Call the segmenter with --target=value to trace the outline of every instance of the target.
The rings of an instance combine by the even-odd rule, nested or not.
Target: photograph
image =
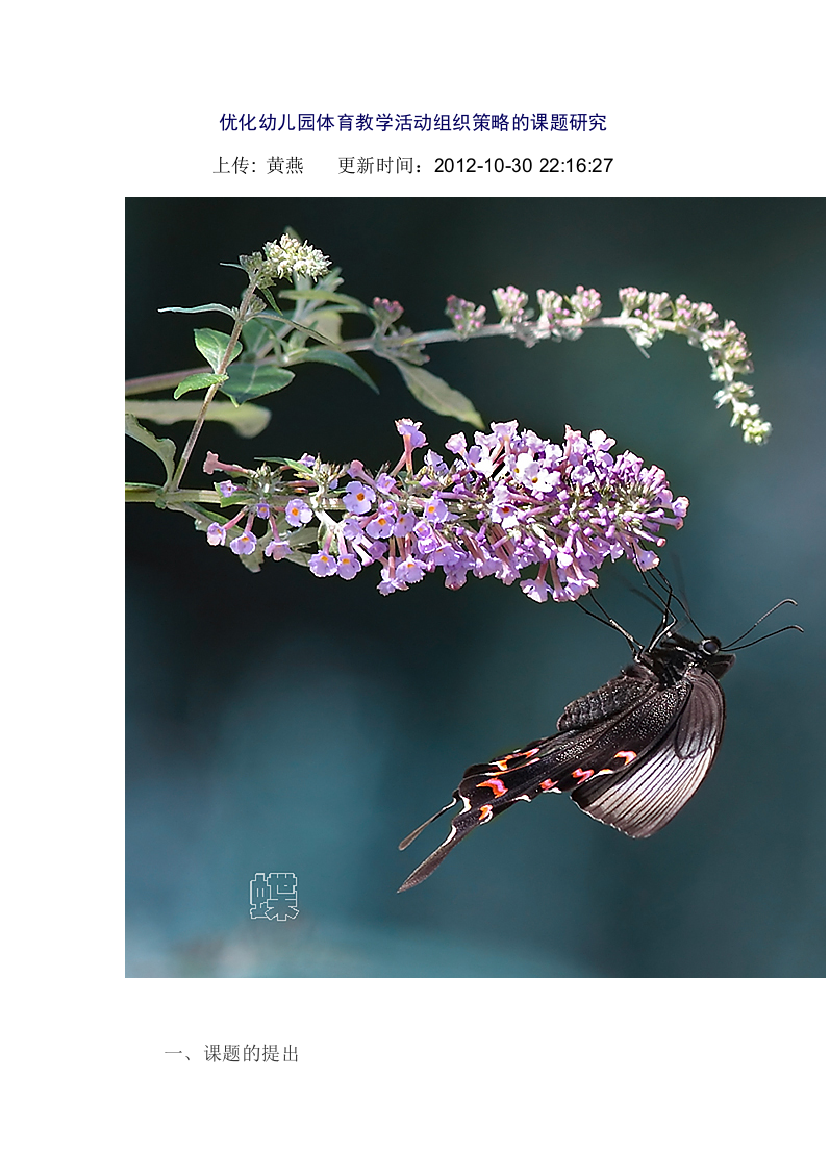
[[[135,197],[126,198],[126,979],[800,979],[826,974],[826,815],[818,732],[824,704],[823,343],[826,201],[818,198],[487,198]]]

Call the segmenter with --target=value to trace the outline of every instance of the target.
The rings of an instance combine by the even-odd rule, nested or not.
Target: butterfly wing
[[[568,705],[559,721],[560,732],[497,759],[468,768],[454,795],[453,801],[424,824],[422,828],[459,802],[463,803],[444,842],[404,881],[399,893],[426,879],[459,841],[477,826],[489,822],[517,801],[529,801],[546,792],[575,790],[594,776],[615,776],[631,766],[650,744],[653,725],[670,725],[685,702],[691,687],[684,683],[662,690],[654,673],[643,665],[635,664],[594,692]],[[406,848],[419,834],[421,827],[404,840],[399,848]]]
[[[721,742],[725,723],[725,702],[722,689],[711,674],[699,668],[693,667],[687,671],[684,681],[690,688],[678,717],[665,723],[665,732],[620,775],[599,771],[578,785],[571,793],[573,799],[588,815],[633,837],[648,837],[670,822],[697,790],[712,764]]]
[[[407,878],[398,891],[403,892],[427,878],[459,841],[473,829],[490,821],[518,800],[531,800],[542,791],[554,790],[554,776],[558,768],[559,740],[571,736],[559,734],[533,743],[520,750],[487,763],[475,765],[466,771],[452,801],[401,842],[400,849],[406,848],[427,825],[461,801],[462,809],[452,820],[450,831],[445,841]]]

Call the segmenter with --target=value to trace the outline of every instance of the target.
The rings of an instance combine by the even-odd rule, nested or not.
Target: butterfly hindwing
[[[694,794],[710,768],[721,742],[725,718],[725,705],[722,689],[712,676],[698,670],[689,672],[688,682],[691,688],[680,714],[657,743],[644,752],[621,776],[594,775],[572,791],[572,798],[587,814],[634,837],[647,837],[664,827]]]
[[[401,885],[400,892],[424,880],[462,838],[475,828],[490,821],[518,801],[530,801],[539,795],[554,791],[569,791],[597,772],[611,774],[627,766],[635,758],[649,731],[650,719],[644,708],[645,699],[657,689],[656,677],[650,670],[634,665],[599,689],[567,706],[559,723],[572,728],[529,744],[525,748],[468,769],[454,794],[454,801],[440,812],[437,817],[460,801],[463,807],[453,818],[448,838]],[[419,829],[404,840],[401,847],[406,847],[418,834]],[[606,718],[607,708],[613,712]],[[671,696],[671,705],[678,700]]]
[[[640,651],[635,662],[601,687],[564,707],[556,734],[489,762],[467,769],[450,803],[421,828],[460,802],[462,808],[453,818],[447,839],[403,882],[400,892],[424,881],[463,837],[519,801],[528,802],[549,791],[568,792],[583,812],[634,837],[648,837],[669,822],[694,794],[710,768],[721,742],[725,718],[725,698],[717,680],[733,664],[734,655],[721,653],[719,643],[712,638],[698,644],[676,635],[662,639],[656,650]],[[422,829],[417,829],[399,845],[406,848]]]

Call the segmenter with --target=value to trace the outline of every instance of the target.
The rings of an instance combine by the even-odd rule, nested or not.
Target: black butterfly
[[[454,816],[449,836],[400,886],[401,893],[427,878],[462,838],[475,828],[490,821],[517,801],[529,801],[546,792],[567,792],[585,813],[633,837],[648,837],[669,823],[696,791],[710,769],[721,743],[725,724],[725,699],[719,681],[736,660],[715,637],[703,637],[698,643],[673,631],[675,622],[667,605],[661,626],[647,648],[639,645],[612,620],[606,622],[623,632],[634,650],[634,662],[598,689],[568,704],[557,722],[557,733],[488,763],[478,764],[466,770],[451,802],[402,841],[398,848],[404,849],[432,822],[460,801],[463,809]]]

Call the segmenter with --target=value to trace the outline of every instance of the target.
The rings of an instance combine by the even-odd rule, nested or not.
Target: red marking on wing
[[[476,785],[477,787],[488,786],[492,788],[495,796],[501,796],[507,793],[507,787],[499,778],[491,778],[480,782]]]
[[[625,751],[620,751],[615,754],[614,758],[622,758],[626,760],[626,763],[630,763],[634,759],[636,758],[636,752],[629,750]]]
[[[576,779],[583,780],[590,778],[595,774],[593,770],[578,769],[572,772],[572,777]]]
[[[481,824],[492,818],[493,814],[492,804],[486,804],[480,809],[479,822]]]
[[[547,791],[552,790],[556,783],[556,780],[552,779],[545,779],[540,785],[540,789]]]

